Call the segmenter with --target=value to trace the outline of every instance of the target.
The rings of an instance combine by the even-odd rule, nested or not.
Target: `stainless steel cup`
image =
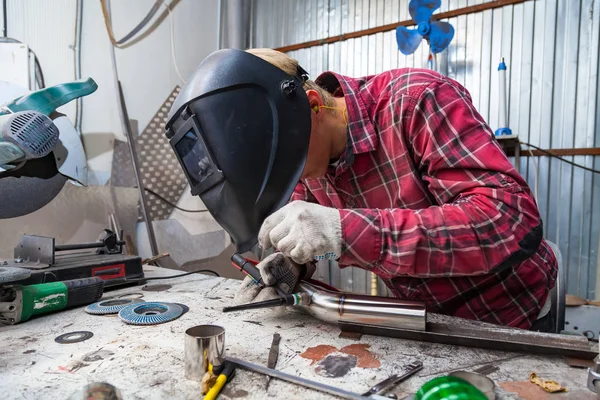
[[[184,349],[185,367],[185,377],[190,380],[201,381],[203,377],[208,370],[209,366],[218,367],[224,362],[225,350],[225,330],[223,327],[214,325],[199,325],[186,330],[185,335]]]

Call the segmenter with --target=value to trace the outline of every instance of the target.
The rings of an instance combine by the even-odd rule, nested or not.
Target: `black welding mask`
[[[306,72],[299,67],[296,75],[292,76],[255,55],[240,50],[224,49],[212,53],[201,63],[175,100],[169,114],[166,134],[191,186],[191,193],[199,196],[213,217],[231,235],[239,253],[249,251],[256,245],[258,232],[265,218],[287,203],[299,179],[305,163],[308,149],[311,124],[309,103],[302,86],[307,77]]]

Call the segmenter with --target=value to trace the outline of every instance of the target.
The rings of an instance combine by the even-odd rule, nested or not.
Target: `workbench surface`
[[[148,285],[169,284],[171,288],[164,291],[143,291],[141,286],[122,289],[105,293],[103,300],[128,293],[142,293],[145,301],[163,301],[185,304],[190,310],[176,321],[152,326],[133,326],[124,324],[116,315],[104,316],[89,315],[79,308],[39,317],[18,325],[0,327],[0,385],[3,399],[66,399],[91,382],[107,382],[119,388],[125,399],[202,399],[199,383],[184,379],[183,343],[185,329],[199,324],[218,324],[226,328],[226,353],[230,356],[265,365],[274,332],[282,336],[277,369],[359,393],[363,392],[379,381],[402,370],[403,366],[418,359],[424,363],[424,369],[392,391],[400,397],[415,392],[422,384],[436,376],[459,370],[473,370],[490,362],[500,369],[488,376],[496,382],[496,398],[503,399],[589,399],[598,399],[586,387],[587,373],[585,369],[570,368],[562,358],[545,357],[370,336],[363,336],[359,341],[339,338],[339,328],[293,310],[280,315],[270,309],[223,314],[221,308],[231,303],[240,281],[196,274],[191,276],[152,282]],[[260,399],[269,398],[296,399],[330,399],[334,397],[273,379],[266,394],[264,390],[265,378],[259,374],[238,370],[236,375],[220,395],[220,399]],[[527,380],[532,371],[542,378],[555,380],[568,388],[569,393],[548,395]],[[74,344],[58,344],[53,340],[61,334],[81,330],[93,331],[93,338]],[[321,365],[320,359],[332,351],[341,360],[340,377],[324,376],[329,369]],[[342,367],[350,352],[357,357],[357,365],[346,372]],[[149,267],[147,275],[178,273]]]

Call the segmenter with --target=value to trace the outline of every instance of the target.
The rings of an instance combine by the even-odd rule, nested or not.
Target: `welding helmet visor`
[[[170,111],[166,127],[167,136],[191,187],[191,194],[199,196],[215,220],[230,234],[240,253],[251,250],[256,244],[259,229],[265,218],[288,202],[304,168],[309,144],[311,124],[309,102],[302,85],[307,78],[306,72],[299,67],[297,75],[292,76],[260,58],[241,50],[225,49],[212,53],[199,66],[177,97]]]

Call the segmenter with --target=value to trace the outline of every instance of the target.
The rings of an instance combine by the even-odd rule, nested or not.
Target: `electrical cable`
[[[108,8],[106,2],[107,0],[101,0],[101,5],[106,27],[109,37],[111,42],[115,47],[120,48],[130,39],[143,29],[157,12],[163,0],[156,0],[154,4],[148,13],[141,22],[120,40],[116,40],[112,27],[112,22],[108,12]]]
[[[152,190],[144,187],[144,190],[157,198],[167,204],[174,208],[184,212],[195,213],[208,212],[208,210],[206,209],[191,210],[182,208],[171,202]]]
[[[220,275],[215,271],[208,269],[201,269],[199,270],[192,271],[185,273],[176,275],[160,277],[141,278],[135,279],[127,279],[126,282],[135,282],[155,280],[161,280],[177,278],[186,276],[191,275],[197,273],[210,273],[216,276],[216,277],[220,277]]]
[[[116,42],[120,45],[125,43],[139,32],[143,28],[144,28],[156,13],[160,7],[162,0],[156,0],[154,4],[148,13],[140,23],[130,32],[121,39]]]
[[[76,14],[75,27],[73,51],[74,51],[74,64],[75,80],[81,80],[81,49],[82,31],[83,9],[83,0],[76,0]],[[83,101],[82,97],[78,97],[75,102],[75,128],[80,136],[82,133]]]
[[[536,146],[526,142],[520,142],[520,143],[533,148],[543,153],[548,156],[558,159],[573,166],[578,167],[591,172],[600,174],[600,170],[598,170],[579,164],[573,162],[565,159],[562,157],[554,154],[549,151]]]
[[[38,89],[42,89],[45,88],[45,81],[42,69],[36,54],[31,50],[30,51],[34,56],[35,71],[35,75],[36,81],[38,85]]]
[[[171,51],[171,55],[173,63],[174,68],[179,78],[183,84],[187,84],[185,80],[180,73],[176,59],[175,49],[174,32],[174,18],[171,10],[169,6],[163,0],[163,5],[166,7],[169,14],[170,20],[170,31]]]

